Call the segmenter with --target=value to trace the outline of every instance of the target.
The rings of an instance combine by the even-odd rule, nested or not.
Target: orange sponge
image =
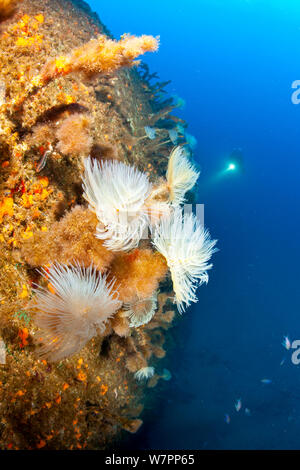
[[[124,34],[119,42],[108,38],[104,35],[100,35],[97,39],[93,39],[82,46],[73,50],[69,55],[57,57],[48,61],[45,65],[41,73],[42,82],[46,83],[57,77],[66,75],[72,72],[83,72],[87,74],[106,74],[114,71],[122,67],[131,67],[134,63],[134,59],[148,51],[157,51],[159,42],[158,39],[151,36],[143,35],[139,37]]]
[[[110,275],[116,278],[116,288],[119,294],[119,299],[127,303],[133,302],[136,297],[143,298],[149,298],[157,288],[159,283],[167,273],[167,265],[164,259],[159,253],[155,253],[148,249],[136,249],[128,253],[117,254],[112,263],[110,271]]]
[[[39,266],[50,263],[57,262],[64,264],[72,263],[75,260],[87,268],[92,262],[99,271],[105,271],[115,255],[103,246],[101,241],[94,236],[98,222],[96,215],[84,207],[76,206],[73,210],[58,222],[54,223],[47,232],[39,232],[29,239],[24,242],[21,248],[21,252],[25,260],[32,266]]]

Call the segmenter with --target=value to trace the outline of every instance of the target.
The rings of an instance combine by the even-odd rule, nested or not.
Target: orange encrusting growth
[[[150,297],[157,288],[160,281],[163,279],[167,272],[167,266],[165,260],[159,253],[155,253],[148,249],[135,249],[133,252],[118,254],[113,261],[110,270],[111,276],[116,278],[116,286],[118,290],[120,300],[124,302],[132,302],[137,296],[142,299]]]
[[[57,77],[67,75],[72,72],[83,72],[87,74],[106,74],[117,70],[122,67],[129,67],[134,65],[134,59],[148,51],[157,51],[159,42],[158,39],[151,36],[144,35],[137,37],[129,35],[125,35],[118,41],[109,39],[104,35],[99,35],[97,39],[93,39],[82,46],[74,50],[68,55],[55,58],[48,61],[42,70],[40,77],[42,83],[47,83]]]
[[[89,135],[90,127],[91,123],[89,117],[84,114],[75,113],[64,120],[57,131],[56,136],[59,141],[57,147],[59,151],[66,155],[79,156],[79,155],[86,156],[90,153],[93,142],[93,138]]]
[[[12,197],[6,197],[1,201],[0,202],[0,223],[2,222],[3,218],[5,215],[12,216],[14,213],[14,207],[13,209],[14,202]]]
[[[20,348],[24,348],[28,343],[28,339],[27,341],[29,335],[28,330],[27,328],[22,328],[24,329],[19,330],[18,335],[21,341],[20,344]]]
[[[22,244],[21,251],[24,258],[31,266],[39,266],[55,262],[66,264],[70,264],[75,259],[83,266],[88,267],[92,262],[99,271],[104,271],[112,261],[114,254],[105,248],[100,240],[96,239],[94,235],[98,221],[95,215],[89,210],[83,207],[77,206],[59,221],[54,223],[49,231],[37,233],[27,241]]]
[[[159,39],[152,36],[144,35],[137,37],[126,34],[118,41],[113,40],[104,35],[99,35],[96,39],[92,39],[83,45],[73,50],[70,54],[49,59],[44,65],[40,73],[31,79],[25,91],[15,98],[12,102],[8,104],[8,108],[17,109],[22,105],[29,96],[45,86],[54,79],[68,75],[73,72],[78,73],[83,73],[87,76],[112,73],[124,67],[131,67],[134,65],[138,65],[139,61],[134,61],[137,57],[147,52],[153,52],[157,50],[159,45]],[[40,44],[42,38],[38,34],[34,43]],[[72,104],[74,101],[70,96]]]

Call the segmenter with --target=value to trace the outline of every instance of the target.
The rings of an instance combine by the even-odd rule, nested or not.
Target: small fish
[[[186,134],[185,133],[185,130],[183,126],[181,124],[177,124],[176,127],[178,133],[182,135]]]
[[[41,159],[37,165],[36,170],[38,172],[40,172],[46,165],[47,160],[48,156],[52,154],[53,150],[52,144],[51,146],[50,144],[49,150],[46,151],[43,155]]]
[[[229,414],[225,414],[225,418],[224,419],[226,424],[229,424],[231,420]]]
[[[155,129],[150,127],[151,126],[145,126],[144,129],[146,134],[149,139],[154,140],[156,137],[156,133]]]
[[[175,129],[172,129],[168,130],[170,140],[172,141],[173,145],[176,145],[177,143],[178,137],[178,133]]]
[[[250,409],[246,408],[245,409],[245,413],[247,416],[251,416],[251,412]]]
[[[242,407],[242,403],[241,399],[238,399],[235,404],[235,408],[238,413]]]
[[[291,347],[291,343],[288,337],[286,336],[285,335],[282,343],[282,346],[287,350],[289,350]]]
[[[265,379],[261,379],[261,383],[266,384],[271,384],[272,382],[272,380],[271,379],[263,378]]]
[[[283,358],[280,363],[280,367],[281,366],[285,363],[286,359],[287,358]]]

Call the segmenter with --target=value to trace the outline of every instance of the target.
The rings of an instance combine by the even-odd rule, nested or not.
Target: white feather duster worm
[[[197,286],[208,282],[208,276],[207,272],[212,266],[212,264],[207,264],[212,255],[217,250],[214,248],[217,240],[211,240],[208,231],[200,224],[192,213],[184,216],[181,209],[176,208],[170,217],[162,219],[154,228],[152,238],[152,242],[156,249],[165,257],[171,273],[175,295],[175,299],[179,312],[182,313],[191,302],[197,302],[197,297],[195,293]]]
[[[178,146],[174,149],[170,155],[168,165],[167,174],[166,174],[168,186],[169,194],[169,200],[174,206],[178,206],[185,202],[185,193],[193,188],[200,174],[194,167],[188,159],[184,148]]]
[[[157,294],[156,292],[150,297],[145,299],[141,299],[137,297],[133,302],[124,304],[123,307],[125,309],[126,315],[129,319],[129,327],[138,327],[149,323],[152,319],[156,311],[157,307]]]
[[[154,376],[155,371],[154,367],[145,367],[141,369],[139,369],[136,373],[135,371],[134,377],[139,381],[147,380]]]
[[[84,198],[89,202],[90,208],[94,210],[100,223],[97,228],[96,236],[100,239],[105,240],[104,245],[109,249],[115,251],[134,249],[138,244],[149,224],[149,218],[147,209],[144,205],[151,191],[151,185],[146,175],[133,167],[117,161],[107,161],[99,163],[99,162],[88,157],[85,161],[85,173],[83,179]]]
[[[48,274],[44,269],[41,273],[51,284],[53,292],[38,286],[34,290],[35,294],[32,310],[36,312],[35,319],[36,323],[42,330],[42,345],[39,350],[39,354],[52,361],[58,361],[70,356],[77,352],[93,337],[104,330],[106,321],[120,308],[122,303],[117,298],[116,293],[113,289],[113,281],[108,284],[106,277],[97,272],[93,266],[85,268],[76,263],[72,266],[57,264],[52,265]]]

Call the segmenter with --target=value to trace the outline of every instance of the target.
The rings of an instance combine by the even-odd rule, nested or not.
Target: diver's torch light
[[[230,154],[229,161],[227,164],[225,171],[228,172],[234,172],[238,171],[241,172],[243,168],[243,155],[241,149],[234,149],[234,151]]]
[[[223,157],[220,171],[215,175],[214,180],[215,182],[224,179],[234,180],[241,175],[244,171],[244,163],[243,154],[241,149],[234,149],[231,153],[226,155],[226,158]]]
[[[229,163],[228,168],[227,166],[227,171],[232,171],[236,170],[236,165],[233,163]]]

